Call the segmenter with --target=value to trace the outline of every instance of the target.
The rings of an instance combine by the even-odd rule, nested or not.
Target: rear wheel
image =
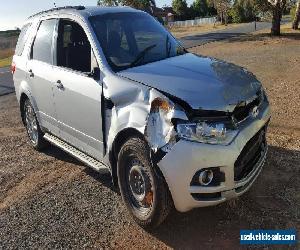
[[[134,220],[140,225],[145,228],[153,228],[159,225],[167,216],[172,208],[173,202],[166,183],[160,172],[153,167],[150,158],[150,149],[146,142],[140,138],[134,137],[136,138],[130,138],[121,148],[118,158],[118,180],[122,198]]]
[[[26,129],[31,144],[36,150],[40,150],[44,149],[48,145],[47,141],[43,138],[43,133],[40,128],[37,118],[31,103],[29,99],[24,100],[23,111],[23,116]]]

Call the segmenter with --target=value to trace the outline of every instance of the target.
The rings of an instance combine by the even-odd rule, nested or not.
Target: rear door
[[[58,29],[58,34],[55,57],[56,65],[54,68],[54,82],[56,86],[54,90],[54,98],[60,130],[60,137],[82,151],[95,158],[101,161],[103,152],[103,137],[102,128],[101,105],[102,85],[90,76],[93,68],[98,66],[89,41],[83,28],[77,23],[68,19],[60,19]]]
[[[28,59],[26,54],[26,50],[24,53],[24,48],[30,34],[31,29],[32,31],[31,23],[28,23],[23,26],[20,34],[18,40],[16,47],[12,65],[14,65],[15,69],[15,71],[13,75],[14,84],[17,95],[18,98],[20,96],[19,92],[21,82],[27,80],[27,69],[26,67]],[[27,53],[28,55],[28,50]]]
[[[41,21],[32,45],[30,55],[30,59],[27,64],[27,72],[29,79],[32,95],[38,109],[37,113],[39,116],[40,125],[50,131],[55,135],[59,135],[59,131],[53,99],[53,89],[54,85],[55,77],[53,73],[53,46],[55,31],[57,27],[58,19],[48,19]]]

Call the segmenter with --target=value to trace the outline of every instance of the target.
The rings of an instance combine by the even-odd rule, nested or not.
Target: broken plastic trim
[[[107,139],[108,129],[110,128],[106,128],[109,126],[107,126],[109,121],[107,121],[108,115],[108,114],[114,106],[113,102],[109,99],[105,98],[105,97],[102,90],[101,103],[102,123],[102,129],[103,139],[104,149],[103,154],[104,156],[107,152]]]
[[[158,97],[152,101],[151,106],[150,112],[145,130],[145,136],[155,154],[160,148],[164,152],[169,152],[172,147],[176,142],[176,132],[173,125],[172,120],[175,114],[175,105],[168,100]]]

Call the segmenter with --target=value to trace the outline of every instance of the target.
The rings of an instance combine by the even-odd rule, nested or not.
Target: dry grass
[[[5,67],[10,65],[12,60],[12,56],[14,55],[15,46],[17,41],[18,36],[14,36],[10,37],[4,34],[1,34],[0,39],[0,67]]]
[[[12,56],[2,59],[0,59],[0,69],[2,67],[6,67],[11,65],[12,60]]]
[[[200,25],[196,26],[182,27],[174,26],[170,28],[169,29],[169,30],[174,36],[178,38],[190,35],[196,34],[209,32],[213,32],[217,30],[222,30],[234,27],[236,27],[243,24],[228,24],[227,26],[219,24],[218,22],[215,26],[212,24]]]
[[[11,65],[12,57],[14,53],[14,48],[8,48],[6,49],[1,49],[0,52],[0,67],[5,67]]]
[[[296,33],[296,34],[298,33],[299,35],[300,31],[298,30],[294,30],[290,27],[292,27],[292,24],[290,23],[285,23],[287,24],[281,25],[281,36],[283,36],[283,37],[287,34]],[[270,29],[261,29],[263,30],[256,31],[252,33],[253,35],[260,34],[270,35]]]
[[[267,45],[271,43],[281,43],[287,40],[294,41],[292,40],[300,41],[300,30],[293,30],[291,27],[291,23],[288,23],[281,26],[281,35],[279,36],[272,36],[270,33],[270,29],[264,29],[240,36],[234,37],[223,41],[226,45],[226,47],[239,42],[251,42],[255,43],[262,42],[262,44]],[[194,52],[204,46],[200,46],[190,50]],[[213,42],[215,43],[210,43],[210,46],[214,46],[222,42]],[[252,46],[254,44],[250,43],[246,45],[248,46]],[[252,48],[255,49],[257,48]]]
[[[14,52],[14,49],[13,48],[9,48],[7,49],[1,49],[0,52],[0,60],[3,59],[13,56]]]
[[[12,57],[14,53],[14,49],[13,48],[9,48],[7,49],[1,49],[0,52],[0,67],[5,67],[11,65],[12,59]]]

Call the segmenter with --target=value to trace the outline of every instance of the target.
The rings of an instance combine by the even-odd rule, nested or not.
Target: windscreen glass
[[[114,71],[119,71],[127,68],[134,67],[167,58],[184,54],[185,52],[184,48],[169,34],[161,24],[148,14],[144,13],[110,13],[110,14],[95,16],[90,18],[91,23],[103,50],[108,62]]]

